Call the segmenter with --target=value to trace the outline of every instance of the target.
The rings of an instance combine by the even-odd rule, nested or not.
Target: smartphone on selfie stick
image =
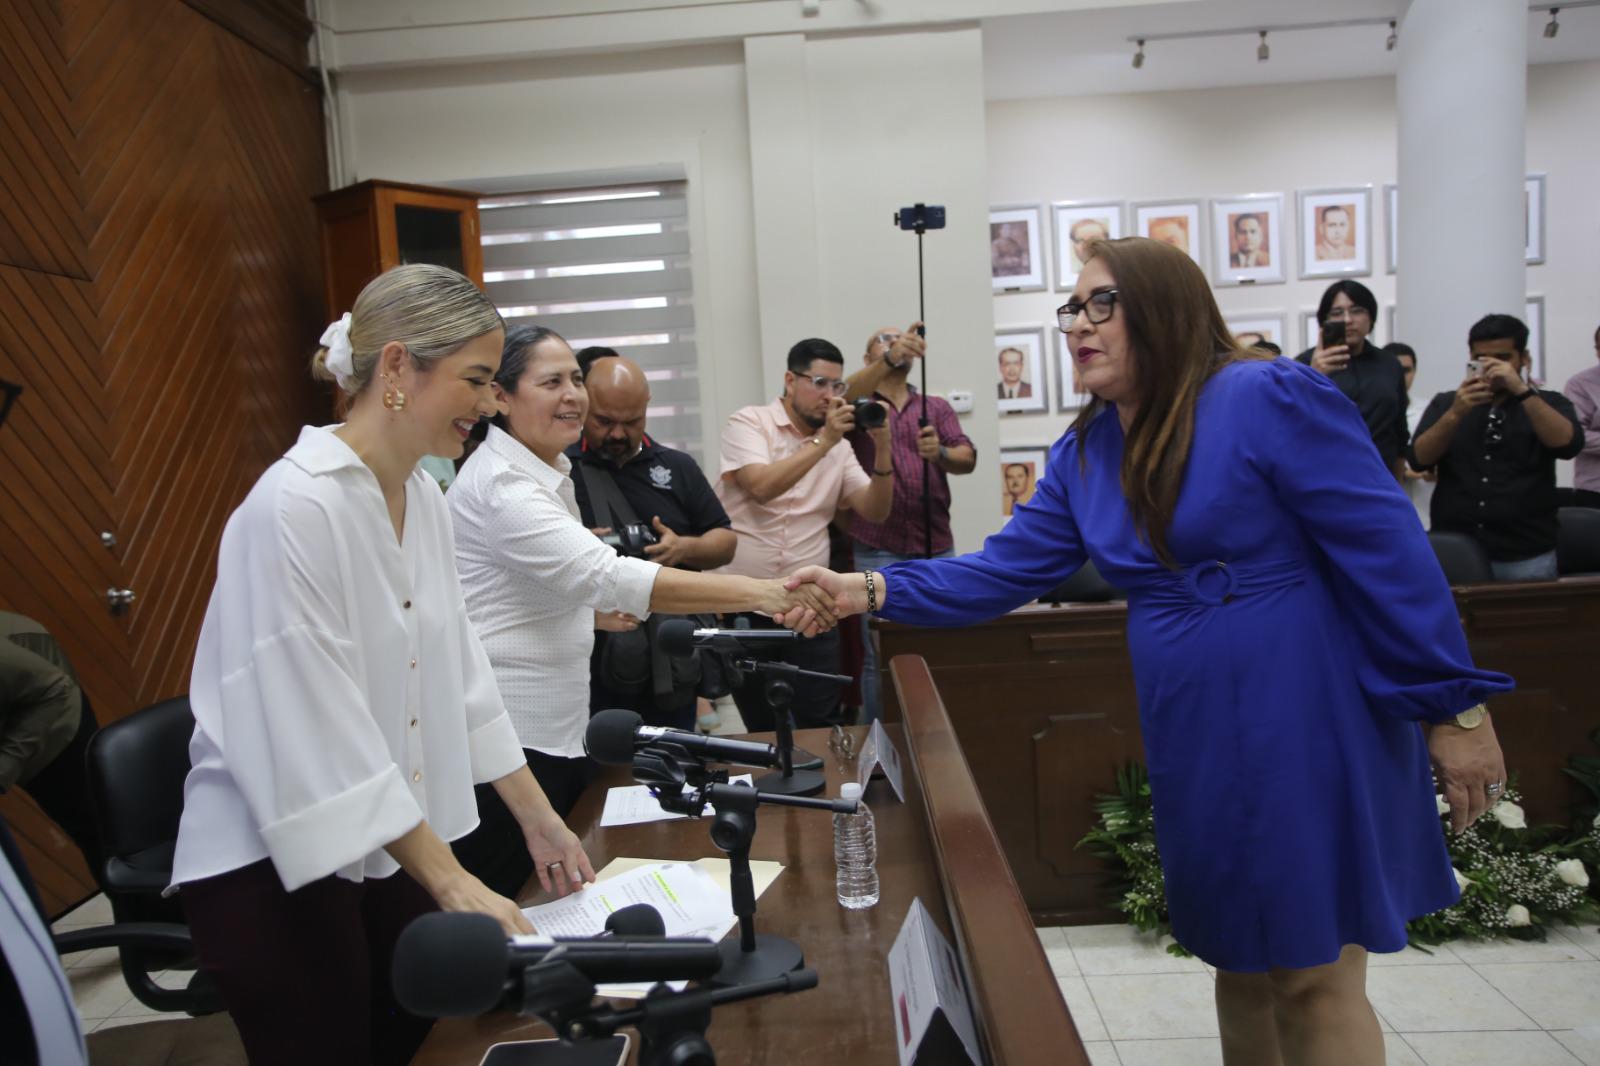
[[[911,206],[902,208],[895,212],[894,222],[902,231],[916,232],[918,252],[919,322],[925,323],[925,289],[923,258],[923,238],[926,231],[946,228],[946,210],[944,206],[918,203]],[[924,557],[932,558],[931,525],[932,500],[931,493],[931,463],[924,458],[923,486]],[[919,431],[930,424],[926,412],[926,362],[924,358],[920,369],[919,416],[918,421]],[[918,335],[926,339],[925,324],[917,328]]]

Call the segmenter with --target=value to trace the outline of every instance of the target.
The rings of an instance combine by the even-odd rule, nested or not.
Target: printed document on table
[[[613,787],[608,790],[600,822],[602,827],[644,823],[665,820],[680,819],[688,816],[662,809],[658,801],[650,792],[647,785]],[[729,784],[745,783],[753,785],[752,775],[744,774],[729,778]]]

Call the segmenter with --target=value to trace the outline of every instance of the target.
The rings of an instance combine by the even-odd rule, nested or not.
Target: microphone
[[[624,708],[599,711],[591,719],[585,733],[586,752],[599,763],[610,765],[632,765],[636,748],[655,742],[672,744],[711,761],[763,767],[779,765],[779,754],[774,745],[707,736],[693,732],[643,725],[641,716]]]
[[[638,903],[621,908],[606,917],[605,930],[599,937],[646,936],[662,937],[665,933],[664,919],[656,908],[646,903]]]
[[[799,639],[799,633],[785,629],[754,629],[744,628],[728,629],[696,628],[689,619],[670,619],[661,623],[657,631],[657,646],[668,656],[681,657],[691,655],[695,648],[712,646],[730,641],[743,645],[759,646],[792,642]]]
[[[522,1002],[527,968],[545,961],[567,963],[591,982],[642,982],[703,979],[714,975],[723,964],[719,948],[709,940],[688,938],[602,939],[566,938],[551,944],[528,944],[508,939],[498,922],[484,914],[435,912],[419,916],[399,935],[393,956],[392,981],[396,999],[406,1010],[423,1017],[473,1016],[490,1011],[509,1000]]]

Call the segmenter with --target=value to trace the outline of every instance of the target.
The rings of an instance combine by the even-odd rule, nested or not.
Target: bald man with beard
[[[651,394],[648,380],[639,365],[621,356],[599,358],[591,364],[586,377],[589,404],[582,439],[566,452],[573,465],[573,483],[581,519],[588,528],[609,528],[627,521],[613,506],[609,518],[596,498],[608,490],[596,488],[597,478],[610,480],[638,522],[650,528],[657,542],[644,548],[645,557],[662,565],[696,571],[721,567],[733,559],[738,542],[725,509],[694,459],[686,453],[654,442],[645,431]],[[696,727],[696,701],[693,693],[664,707],[652,693],[619,691],[601,670],[608,643],[624,635],[600,631],[591,663],[591,709],[622,707],[637,711],[649,725],[691,730]]]

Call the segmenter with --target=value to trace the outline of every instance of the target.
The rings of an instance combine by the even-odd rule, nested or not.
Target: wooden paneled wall
[[[0,434],[0,607],[37,618],[57,636],[71,657],[103,723],[187,689],[194,645],[211,586],[222,525],[253,481],[325,407],[304,368],[322,326],[317,233],[310,197],[326,188],[320,91],[305,64],[309,22],[290,0],[0,0],[0,125],[8,146],[0,155],[0,376],[26,387]],[[92,887],[75,849],[19,793],[0,800],[53,911],[78,900]],[[134,590],[132,610],[113,616],[105,595],[110,588]]]

